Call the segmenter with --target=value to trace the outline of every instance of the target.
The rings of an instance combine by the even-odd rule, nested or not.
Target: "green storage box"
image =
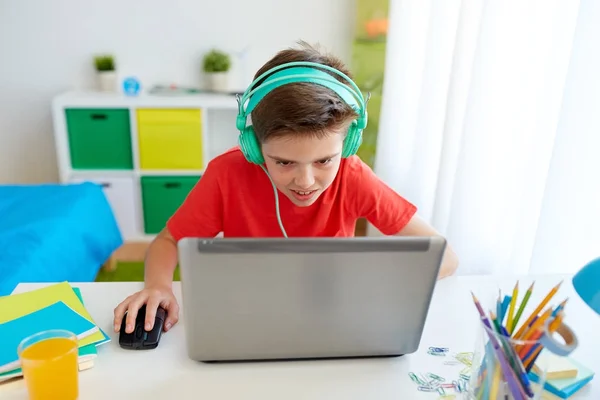
[[[133,169],[133,162],[129,113],[129,109],[66,109],[66,126],[68,135],[72,169]]]
[[[165,226],[167,221],[183,202],[201,176],[142,176],[141,181],[142,202],[144,221],[144,230],[146,234],[158,234]]]

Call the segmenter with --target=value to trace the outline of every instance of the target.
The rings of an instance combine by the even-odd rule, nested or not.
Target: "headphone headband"
[[[269,77],[260,85],[248,92],[249,100],[244,114],[249,115],[262,99],[270,92],[276,88],[290,83],[305,82],[314,83],[331,89],[358,112],[364,109],[364,100],[353,89],[339,81],[327,73],[316,69],[303,67],[293,67],[275,73]]]
[[[237,97],[238,103],[238,116],[236,126],[241,131],[246,127],[246,119],[260,101],[272,90],[289,83],[304,82],[319,84],[332,90],[337,94],[347,103],[352,106],[359,115],[359,119],[364,119],[366,112],[366,102],[360,90],[353,80],[341,71],[324,64],[300,61],[282,64],[265,71],[250,84],[241,97]],[[343,78],[350,86],[341,82],[323,69],[334,73]],[[257,84],[266,77],[265,81],[259,85]]]
[[[238,103],[238,114],[236,120],[236,126],[240,133],[238,140],[242,153],[249,162],[261,165],[264,161],[260,144],[252,126],[246,126],[248,116],[262,99],[275,88],[291,83],[300,82],[306,82],[320,85],[328,88],[333,91],[345,102],[351,106],[358,115],[349,126],[343,143],[342,157],[346,158],[355,154],[362,142],[362,131],[366,127],[368,118],[366,104],[370,96],[365,100],[358,86],[345,74],[329,66],[312,62],[291,62],[274,67],[263,73],[250,84],[242,96],[236,96]],[[326,71],[332,72],[343,78],[349,85],[337,79]]]

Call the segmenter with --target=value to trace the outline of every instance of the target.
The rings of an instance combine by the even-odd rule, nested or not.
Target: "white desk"
[[[113,309],[122,299],[142,287],[141,283],[71,283],[81,289],[86,306],[101,328],[111,335],[113,341],[100,347],[94,368],[80,373],[80,399],[264,399],[438,399],[438,394],[419,392],[408,376],[408,372],[432,372],[455,380],[461,367],[443,366],[444,359],[427,355],[428,346],[449,347],[451,352],[473,351],[477,315],[470,294],[472,289],[482,302],[490,292],[497,296],[499,286],[505,294],[512,289],[517,277],[450,277],[437,283],[419,352],[398,358],[320,361],[246,363],[232,364],[204,364],[189,360],[186,354],[184,330],[185,314],[181,313],[179,323],[169,332],[164,334],[157,349],[146,351],[122,350],[118,344],[118,336],[112,332]],[[533,299],[539,299],[561,279],[565,280],[553,304],[568,296],[570,300],[566,307],[566,321],[578,334],[580,346],[572,356],[600,373],[600,318],[582,302],[572,288],[570,277],[550,276],[520,277],[520,287],[523,292],[533,279],[537,280]],[[600,399],[600,377],[596,377],[572,399]],[[17,382],[0,389],[1,399],[26,399],[23,383]],[[14,292],[26,291],[42,286],[37,284],[20,284]],[[181,304],[180,286],[176,283],[175,292]]]

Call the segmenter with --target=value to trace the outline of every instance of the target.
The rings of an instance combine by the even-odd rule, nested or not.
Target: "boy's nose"
[[[296,178],[296,180],[295,184],[301,189],[309,189],[314,185],[315,181],[314,176],[311,170],[307,169],[305,170],[300,172],[300,173]]]

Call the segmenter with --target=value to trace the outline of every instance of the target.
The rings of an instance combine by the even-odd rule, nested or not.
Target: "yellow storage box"
[[[137,114],[137,122],[140,168],[148,170],[198,170],[204,168],[201,120],[201,110],[197,109],[138,109]]]

